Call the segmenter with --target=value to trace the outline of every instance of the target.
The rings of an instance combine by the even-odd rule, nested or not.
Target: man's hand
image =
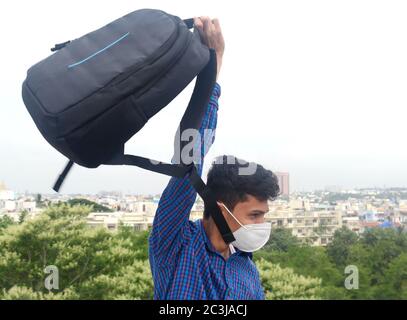
[[[205,16],[206,17],[198,17],[194,18],[194,23],[200,35],[202,42],[210,48],[214,49],[216,53],[217,57],[217,79],[222,65],[223,55],[225,47],[224,39],[223,37],[221,28],[218,19],[211,19]]]

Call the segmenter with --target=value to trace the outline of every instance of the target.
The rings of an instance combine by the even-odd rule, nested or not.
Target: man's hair
[[[260,201],[273,200],[279,195],[280,191],[276,175],[271,171],[266,169],[262,166],[252,162],[250,163],[232,156],[223,155],[214,160],[207,176],[207,185],[212,191],[218,201],[223,202],[232,211],[237,203],[247,201],[247,195],[251,195]],[[204,219],[209,218],[210,213],[205,207],[204,212]],[[250,173],[248,168],[254,169]]]

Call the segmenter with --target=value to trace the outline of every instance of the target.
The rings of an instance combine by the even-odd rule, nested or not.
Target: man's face
[[[244,225],[249,224],[253,224],[264,223],[265,215],[269,210],[268,204],[267,200],[263,201],[259,201],[254,197],[250,195],[247,195],[247,200],[243,202],[238,202],[232,211],[231,207],[229,209],[238,220]],[[237,221],[232,217],[222,205],[220,205],[221,210],[232,232],[235,231],[241,227]]]

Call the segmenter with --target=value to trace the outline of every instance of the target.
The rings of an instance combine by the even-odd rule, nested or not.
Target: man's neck
[[[204,229],[210,242],[211,242],[216,251],[219,253],[227,260],[231,254],[229,245],[225,243],[217,227],[214,222],[214,221],[211,216],[209,219],[204,219],[202,220]]]

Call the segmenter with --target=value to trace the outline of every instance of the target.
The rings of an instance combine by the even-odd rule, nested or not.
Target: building
[[[342,215],[340,211],[318,210],[312,210],[308,211],[301,209],[294,209],[290,207],[271,211],[266,215],[265,220],[272,223],[272,227],[275,228],[282,227],[290,230],[293,236],[296,236],[301,242],[316,246],[324,246],[331,242],[335,231],[342,227]]]
[[[301,198],[297,198],[295,199],[291,199],[289,202],[289,207],[294,210],[299,210],[310,211],[311,209],[310,203],[309,199]]]
[[[363,230],[363,228],[360,220],[358,216],[347,216],[342,218],[342,225],[346,227],[350,230],[358,234],[361,234]]]
[[[7,215],[16,221],[18,221],[22,212],[25,211],[29,213],[29,217],[33,217],[39,211],[36,205],[36,202],[33,197],[18,197],[17,199],[15,193],[11,190],[7,189],[6,185],[0,181],[0,213]]]
[[[367,222],[375,222],[380,221],[379,217],[376,211],[374,210],[369,210],[360,214],[360,219]]]
[[[15,200],[15,195],[13,191],[7,189],[6,184],[5,186],[4,182],[0,181],[0,201],[11,200]]]
[[[91,227],[103,227],[109,230],[114,231],[118,230],[119,226],[121,225],[129,227],[132,227],[134,231],[146,231],[152,226],[153,222],[153,217],[145,215],[126,212],[93,212],[88,215],[87,220],[87,224]]]
[[[277,175],[278,182],[280,189],[280,194],[284,196],[289,196],[290,192],[289,187],[289,173],[287,172],[275,172],[276,177]]]
[[[402,210],[398,209],[395,209],[391,216],[391,220],[393,223],[407,226],[407,209]]]

